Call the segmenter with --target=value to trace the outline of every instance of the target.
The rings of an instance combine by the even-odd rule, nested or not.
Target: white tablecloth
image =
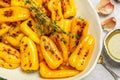
[[[101,64],[97,64],[95,68],[93,70],[88,76],[81,80],[114,80],[114,79],[111,75]],[[117,26],[116,24],[115,28],[120,28],[120,3],[117,3],[113,0],[112,0],[114,5],[115,5],[115,8],[113,13],[105,17],[100,17],[101,22],[102,21],[110,17],[115,17],[117,21]],[[101,53],[103,54],[105,58],[105,62],[108,67],[109,67],[116,73],[120,76],[120,63],[117,63],[111,60],[106,53]],[[100,0],[91,0],[92,3],[95,9],[96,9],[97,6]],[[106,34],[103,30],[103,40]]]

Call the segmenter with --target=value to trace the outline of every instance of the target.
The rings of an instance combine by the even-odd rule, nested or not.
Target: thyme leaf
[[[29,73],[33,73],[35,71],[33,70],[28,70],[25,72]]]
[[[24,4],[26,4],[24,5],[30,4],[30,0],[26,0]]]
[[[7,79],[0,77],[0,80],[7,80]]]
[[[54,50],[50,49],[50,51],[53,55],[54,54]]]
[[[39,11],[39,9],[37,7],[33,6],[29,7],[29,9],[30,11],[34,10],[35,11]]]
[[[44,36],[44,29],[42,29],[42,30],[41,33],[42,31],[41,35]]]
[[[63,38],[61,38],[61,42],[62,40],[65,45],[67,43],[65,39]]]
[[[79,35],[75,35],[75,38],[79,39],[81,37]]]
[[[83,19],[80,15],[79,19],[83,21],[84,21],[84,17]]]
[[[40,25],[45,24],[46,23],[46,19],[42,18],[40,21]]]
[[[35,18],[37,18],[42,17],[40,16],[44,13],[37,13],[39,14],[35,14]]]

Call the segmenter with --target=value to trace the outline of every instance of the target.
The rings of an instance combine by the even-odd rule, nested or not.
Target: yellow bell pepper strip
[[[68,50],[68,46],[66,45],[67,41],[65,39],[62,35],[63,34],[57,33],[56,32],[53,36],[53,38],[55,38],[56,41],[57,39],[56,44],[58,48],[60,52],[61,51],[63,57],[63,61],[66,62],[68,61],[69,51]],[[55,40],[53,40],[53,41],[54,41]]]
[[[0,42],[0,67],[2,67],[11,69],[19,67],[20,63],[20,53],[15,49],[10,46]]]
[[[50,0],[48,3],[48,8],[51,13],[51,17],[53,20],[60,21],[62,19],[63,19],[62,11],[61,7],[61,3],[60,0]]]
[[[69,35],[71,24],[71,20],[67,19],[62,19],[60,22],[59,20],[57,24],[61,27],[62,31],[63,30],[69,34],[66,34],[62,33],[59,37],[61,38],[56,38],[58,39],[58,43],[59,43],[62,50],[62,51],[64,62],[67,62],[69,53],[70,53],[69,50],[69,44],[70,40],[68,39],[70,39],[70,35]],[[60,37],[60,36],[61,36],[62,37]]]
[[[58,38],[58,43],[59,43],[62,50],[62,54],[64,62],[67,62],[68,60],[69,53],[68,49],[65,44],[62,40],[63,39],[65,38],[61,38],[61,40],[59,39]]]
[[[68,69],[66,70],[62,69],[64,70],[52,70],[47,66],[45,62],[40,62],[40,75],[45,78],[52,78],[50,79],[57,78],[62,78],[74,76],[78,74],[79,72],[80,71]]]
[[[71,21],[73,20],[65,19],[60,20],[62,21],[57,21],[57,25],[63,30],[68,33],[68,34],[63,33],[62,36],[64,37],[65,41],[67,41],[66,45],[68,48],[69,44],[69,38],[70,36],[69,35],[71,25]]]
[[[0,23],[7,22],[12,22],[24,20],[29,18],[30,17],[30,13],[28,9],[21,7],[9,7],[7,8],[0,8]]]
[[[0,67],[6,68],[9,69],[14,69],[18,67],[19,67],[20,64],[8,63],[1,59],[0,60]]]
[[[15,38],[11,36],[7,36],[6,39],[8,42],[9,43],[13,46],[16,47],[18,47],[20,42],[20,41],[24,35],[22,33],[20,34],[16,37]]]
[[[10,26],[9,26],[4,23],[0,25],[0,36],[1,36],[8,32],[10,28]]]
[[[74,18],[71,23],[71,28],[70,32],[72,35],[70,37],[70,45],[69,43],[70,47],[70,52],[73,52],[76,47],[78,43],[80,38],[83,36],[87,35],[88,32],[89,22],[85,20],[77,19],[79,18]]]
[[[69,19],[64,19],[64,29],[63,29],[66,33],[67,31],[67,34],[63,34],[64,39],[67,41],[66,45],[68,48],[69,44],[69,40],[70,36],[69,34],[71,25],[71,20]]]
[[[17,48],[18,47],[19,47],[20,40],[21,40],[24,35],[24,34],[20,32],[20,27],[18,26],[14,27],[12,27],[14,28],[10,30],[6,36],[6,39],[8,43]]]
[[[35,45],[37,46],[38,55],[39,59],[39,62],[42,62],[44,60],[43,53],[41,51],[40,45],[39,44]]]
[[[41,51],[46,62],[51,69],[55,69],[60,66],[63,62],[63,58],[61,53],[59,51],[56,46],[51,39],[50,39],[46,36],[42,36],[40,40],[40,43]]]
[[[8,34],[14,36],[16,36],[21,33],[20,28],[20,22],[10,22],[12,23],[7,23],[7,26],[8,24],[11,28],[9,30]]]
[[[85,36],[84,37],[78,45],[77,47],[71,55],[70,54],[69,60],[69,64],[73,67],[80,71],[83,71],[86,67],[91,57],[95,42],[95,40],[93,36],[89,35]]]
[[[39,66],[38,57],[37,49],[35,44],[31,39],[27,37],[23,37],[20,43],[20,47],[21,59],[21,68],[25,71],[33,71],[38,70]]]
[[[61,0],[62,5],[62,9],[64,18],[70,18],[75,16],[76,14],[76,8],[74,0]]]
[[[35,26],[33,20],[31,19],[29,19],[21,23],[20,28],[21,31],[31,39],[36,43],[39,44],[39,39],[38,34],[31,29],[31,27]]]

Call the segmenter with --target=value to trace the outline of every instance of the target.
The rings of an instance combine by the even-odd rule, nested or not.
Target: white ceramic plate
[[[102,47],[102,40],[101,31],[102,33],[101,27],[100,25],[98,16],[94,9],[89,0],[75,0],[75,1],[77,8],[77,15],[75,16],[81,16],[86,19],[90,22],[89,33],[93,35],[95,37],[96,41],[95,44],[96,42],[95,47],[93,53],[93,54],[89,63],[87,67],[84,71],[77,75],[73,77],[68,78],[64,78],[64,80],[79,80],[88,75],[92,70],[95,66],[100,55]],[[39,76],[39,72],[32,73],[30,74],[22,72],[23,71],[19,68],[12,70],[8,69],[0,68],[0,76],[9,80],[44,80]]]

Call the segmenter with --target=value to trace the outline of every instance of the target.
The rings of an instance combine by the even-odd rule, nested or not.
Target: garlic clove
[[[97,11],[100,15],[108,15],[112,13],[114,9],[114,6],[110,0],[100,0],[100,3],[98,4]]]
[[[101,23],[102,28],[107,31],[108,31],[112,30],[115,26],[116,25],[116,21],[115,17],[111,17],[107,19],[102,22]]]

